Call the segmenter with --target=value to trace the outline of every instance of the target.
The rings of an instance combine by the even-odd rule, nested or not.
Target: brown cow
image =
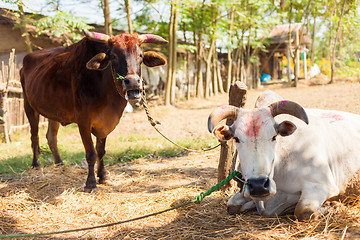
[[[151,51],[143,53],[139,46],[143,43],[167,44],[166,40],[158,36],[150,34],[124,34],[112,36],[94,32],[85,32],[85,37],[80,41],[68,47],[61,47],[28,54],[23,61],[23,67],[20,71],[22,87],[24,94],[24,104],[26,113],[30,123],[33,154],[32,167],[39,167],[39,140],[38,133],[39,113],[49,119],[48,131],[46,135],[49,146],[54,156],[56,164],[62,164],[57,147],[57,136],[59,124],[66,125],[72,123],[77,123],[86,153],[89,171],[84,191],[89,192],[96,187],[94,168],[95,161],[98,161],[97,174],[99,178],[99,184],[107,181],[107,175],[104,167],[103,158],[105,154],[105,144],[107,135],[112,132],[119,122],[128,101],[140,99],[143,88],[143,84],[141,76],[141,62],[150,67],[166,65],[166,60],[158,54]],[[91,137],[91,133],[96,136],[96,149]]]

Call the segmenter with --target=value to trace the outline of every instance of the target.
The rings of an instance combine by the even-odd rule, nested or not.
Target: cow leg
[[[49,119],[48,128],[46,136],[48,141],[49,148],[50,148],[55,160],[55,164],[62,165],[63,165],[63,162],[59,154],[57,144],[57,136],[60,123],[56,121],[52,120]]]
[[[99,178],[99,183],[102,184],[106,183],[106,182],[108,179],[106,170],[105,170],[103,158],[106,152],[105,149],[106,137],[102,139],[98,138],[97,137],[96,148],[97,153],[98,157],[97,159],[98,161],[98,165],[97,174]]]
[[[325,184],[316,183],[312,183],[306,182],[305,185],[304,189],[302,190],[300,199],[295,208],[295,216],[301,221],[310,219],[312,217],[316,217],[316,216],[322,205],[326,200],[328,196],[328,192],[327,188]]]
[[[39,161],[38,162],[40,152],[39,143],[39,138],[38,134],[39,128],[39,113],[32,108],[28,102],[25,93],[24,96],[24,108],[30,125],[31,139],[31,143],[33,152],[33,156],[32,167],[36,167],[40,166]]]
[[[86,154],[86,158],[88,165],[88,175],[84,191],[89,193],[90,192],[94,189],[96,188],[96,182],[94,170],[94,166],[97,159],[97,155],[93,142],[91,138],[91,131],[89,125],[85,125],[85,127],[79,124],[79,130],[85,150]]]
[[[261,215],[266,216],[276,216],[288,213],[294,211],[294,209],[300,198],[300,194],[298,193],[293,194],[282,192],[281,190],[277,190],[276,194],[270,197],[271,198],[264,203],[265,211],[261,212]]]
[[[248,210],[253,209],[256,207],[255,202],[250,198],[245,198],[244,195],[243,191],[239,191],[230,198],[227,203],[227,210],[230,215],[233,215],[238,214],[242,212],[244,212]]]

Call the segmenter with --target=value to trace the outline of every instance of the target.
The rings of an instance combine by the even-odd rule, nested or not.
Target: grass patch
[[[127,136],[119,136],[108,140],[106,146],[105,164],[116,164],[142,158],[152,159],[153,158],[168,158],[187,155],[187,151],[172,144],[161,137],[150,137],[142,135],[131,135]],[[32,153],[29,133],[16,134],[16,136],[10,144],[0,143],[0,178],[10,178],[18,176],[31,167],[33,155]],[[77,127],[71,125],[60,129],[58,136],[58,147],[60,155],[66,165],[71,165],[80,164],[85,157],[85,151],[80,138]],[[199,150],[215,146],[219,142],[214,138],[206,138],[190,139],[178,139],[176,143],[187,148]],[[40,140],[40,153],[39,161],[42,166],[46,166],[54,164],[54,160],[52,154],[45,137],[46,129],[41,129],[39,134]]]
[[[133,142],[129,141],[115,141],[109,144],[107,154],[109,162],[112,164],[119,162],[131,161],[135,159],[144,158],[168,158],[182,156],[188,154],[188,151],[185,150],[174,145],[162,138],[144,138],[143,140],[138,139],[138,140]],[[212,138],[210,139],[197,140],[191,139],[181,139],[175,142],[179,145],[190,149],[199,150],[212,147],[217,145],[217,141]],[[114,145],[119,143],[119,142],[123,143],[116,146]],[[122,136],[121,139],[124,140]],[[127,144],[123,144],[124,142]]]

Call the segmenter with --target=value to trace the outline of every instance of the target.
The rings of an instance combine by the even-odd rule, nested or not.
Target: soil
[[[217,166],[219,155],[219,148],[205,153],[190,153],[181,157],[154,159],[138,159],[134,161],[117,165],[107,166],[112,182],[111,186],[99,185],[97,191],[87,194],[80,191],[87,175],[87,170],[79,167],[50,167],[40,170],[30,170],[19,180],[3,183],[0,187],[1,202],[0,207],[0,231],[4,234],[15,233],[43,232],[90,226],[123,220],[162,210],[188,200],[216,184]],[[340,239],[343,235],[347,238],[360,238],[360,206],[359,201],[350,206],[341,204],[331,208],[330,214],[324,215],[318,221],[301,223],[288,216],[277,218],[260,217],[255,211],[235,216],[229,216],[226,211],[226,201],[231,195],[227,193],[217,192],[207,198],[200,204],[131,223],[85,232],[64,234],[50,237],[52,239],[70,239],[74,238],[99,239],[265,239],[273,238],[280,239],[308,238],[315,239]],[[207,118],[215,107],[227,104],[229,98],[225,93],[208,99],[195,99],[178,103],[176,107],[157,106],[150,103],[150,111],[153,117],[161,122],[159,129],[172,139],[191,137],[198,139],[215,138],[207,131]],[[335,85],[313,86],[302,85],[297,88],[292,88],[276,85],[257,90],[248,91],[245,108],[253,107],[257,96],[266,89],[272,89],[284,98],[297,102],[304,107],[341,110],[360,114],[360,83],[337,82]],[[110,141],[120,134],[125,136],[134,134],[158,137],[158,133],[148,124],[145,112],[142,110],[124,115],[119,125],[107,140]]]

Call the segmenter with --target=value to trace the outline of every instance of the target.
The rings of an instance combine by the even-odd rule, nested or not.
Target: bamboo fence
[[[4,62],[1,62],[0,76],[0,133],[3,133],[4,138],[6,143],[11,142],[11,135],[18,130],[23,129],[29,128],[29,124],[24,110],[24,102],[22,89],[20,81],[20,76],[19,74],[20,66],[17,66],[16,62],[15,49],[12,49],[7,66]],[[45,124],[46,120],[43,116],[40,119],[41,124]]]

